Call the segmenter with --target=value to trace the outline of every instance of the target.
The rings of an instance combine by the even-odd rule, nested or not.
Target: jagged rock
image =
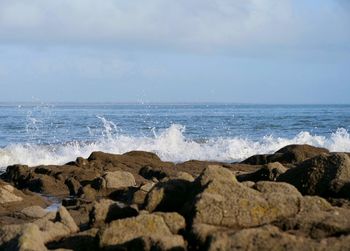
[[[283,217],[290,217],[296,214],[299,210],[299,203],[301,196],[295,188],[287,184],[280,187],[272,188],[273,184],[266,182],[262,183],[258,186],[263,193],[250,188],[239,183],[236,179],[232,172],[224,168],[216,166],[209,166],[199,177],[196,181],[203,190],[197,196],[193,206],[193,224],[207,224],[219,226],[239,228],[252,227],[272,222]],[[287,195],[286,191],[292,191],[292,197],[289,192]]]
[[[102,199],[99,201],[94,203],[93,209],[92,210],[90,214],[90,225],[95,226],[103,225],[110,222],[114,220],[130,217],[137,216],[138,212],[137,208],[131,206],[125,205],[119,202],[117,202],[107,199]]]
[[[150,214],[142,214],[136,217],[128,218],[111,222],[100,234],[100,248],[117,250],[120,249],[128,250],[137,247],[137,250],[154,250],[151,248],[159,248],[155,250],[185,250],[185,244],[182,236],[172,234],[171,231],[165,222],[162,216]]]
[[[278,181],[289,183],[298,188],[301,193],[306,195],[333,196],[342,193],[339,193],[342,187],[338,184],[344,184],[350,180],[350,159],[348,155],[343,153],[333,153],[328,155],[321,155],[305,161],[296,167],[288,170],[288,171],[278,177]]]
[[[290,145],[285,147],[284,147],[273,154],[254,155],[243,161],[242,163],[246,164],[255,165],[262,165],[267,164],[273,162],[279,162],[283,164],[294,164],[299,163],[313,157],[323,154],[328,154],[329,152],[328,150],[323,148],[315,147],[308,145]]]
[[[260,169],[252,173],[245,174],[239,175],[237,176],[237,180],[241,182],[246,181],[252,181],[254,182],[267,180],[265,181],[275,181],[279,175],[280,175],[287,171],[287,169],[281,164],[277,162],[273,162],[275,163],[269,163],[265,165]]]

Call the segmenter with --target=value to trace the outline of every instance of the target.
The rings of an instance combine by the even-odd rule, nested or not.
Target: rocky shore
[[[25,165],[10,166],[0,177],[0,250],[168,250],[313,250],[350,250],[350,153],[331,153],[327,150],[306,145],[291,145],[281,149],[273,154],[255,155],[240,163],[227,164],[218,162],[192,161],[181,163],[162,162],[154,153],[135,151],[119,155],[97,152],[93,152],[88,159],[78,158],[74,161],[61,166],[45,166],[29,167]]]

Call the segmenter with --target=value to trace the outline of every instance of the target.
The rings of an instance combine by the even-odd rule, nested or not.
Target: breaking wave
[[[113,123],[102,118],[100,118],[104,125],[104,133],[101,138],[92,142],[83,142],[75,141],[62,144],[45,145],[37,144],[15,144],[9,145],[0,149],[0,169],[3,169],[9,165],[16,164],[26,164],[30,166],[34,166],[42,164],[62,164],[74,160],[77,156],[88,157],[94,151],[101,151],[119,154],[134,150],[150,151],[156,153],[163,160],[177,162],[187,161],[192,159],[203,160],[212,160],[228,162],[240,161],[255,154],[271,153],[289,144],[308,144],[320,147],[324,147],[332,151],[341,151],[350,152],[350,136],[347,130],[342,127],[328,137],[313,135],[311,133],[303,131],[291,138],[284,138],[280,137],[266,136],[258,140],[252,140],[240,137],[224,138],[216,138],[200,141],[200,142],[188,139],[184,136],[185,126],[174,124],[162,131],[154,131],[154,136],[150,137],[138,137],[125,135],[121,135],[120,132],[116,133],[117,129]]]

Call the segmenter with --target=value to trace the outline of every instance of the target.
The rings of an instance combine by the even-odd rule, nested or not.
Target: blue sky
[[[146,1],[99,0],[0,0],[0,101],[13,101],[140,102],[226,102],[249,103],[350,103],[350,1],[346,0],[153,0]]]

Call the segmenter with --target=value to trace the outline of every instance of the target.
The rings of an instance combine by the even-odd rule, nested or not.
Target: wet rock
[[[260,169],[252,173],[245,174],[239,175],[237,176],[237,180],[241,182],[246,181],[251,181],[255,182],[260,181],[275,181],[279,175],[280,175],[287,171],[287,169],[281,164],[277,162],[273,162],[275,163],[269,163],[265,165]]]
[[[296,167],[288,170],[288,171],[278,177],[278,181],[289,183],[298,188],[301,193],[307,195],[318,195],[323,197],[328,196],[336,196],[341,194],[340,192],[342,187],[338,184],[344,184],[350,180],[350,160],[349,156],[343,153],[333,153],[328,155],[321,155],[305,161]]]
[[[242,163],[246,164],[255,165],[262,165],[267,164],[273,162],[279,162],[283,164],[294,164],[302,162],[310,158],[323,154],[328,154],[329,152],[328,150],[323,148],[315,147],[308,145],[290,145],[285,147],[284,147],[273,154],[254,155],[243,161]]]
[[[124,248],[124,250],[128,250],[132,247],[136,247],[140,250],[153,250],[153,248],[159,248],[155,250],[185,250],[185,243],[182,236],[172,234],[171,230],[168,227],[161,216],[149,214],[142,214],[136,217],[113,221],[100,234],[100,247],[106,249],[111,249],[116,250]]]

